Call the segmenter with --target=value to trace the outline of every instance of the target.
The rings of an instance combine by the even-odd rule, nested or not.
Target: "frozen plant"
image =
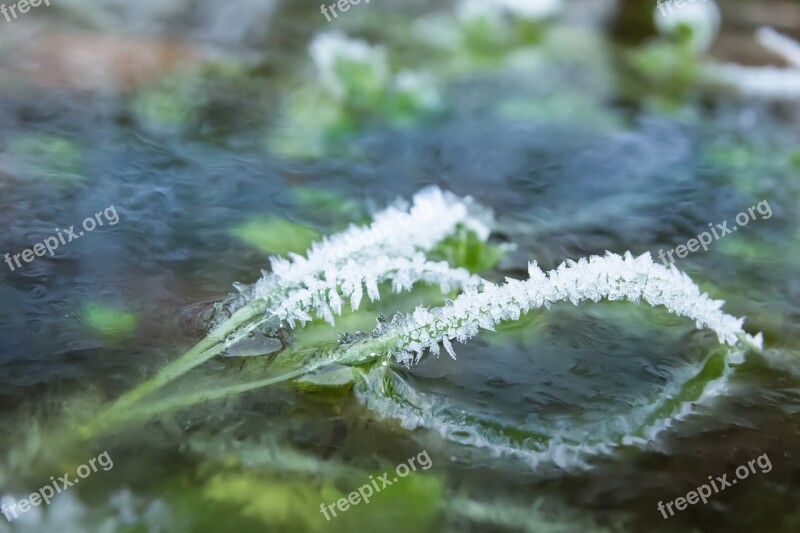
[[[347,104],[356,109],[363,109],[376,112],[394,112],[399,115],[408,114],[407,108],[416,111],[436,110],[440,103],[439,94],[430,76],[423,73],[406,71],[395,73],[390,67],[386,49],[381,46],[373,46],[364,41],[350,38],[340,33],[322,33],[315,37],[309,47],[309,53],[316,67],[322,86],[342,105]]]
[[[456,288],[461,289],[477,287],[481,280],[464,269],[451,267],[445,262],[428,262],[423,254],[419,253],[410,258],[402,257],[377,257],[366,263],[351,258],[341,267],[331,266],[326,268],[324,278],[308,277],[302,284],[302,288],[297,287],[293,289],[277,286],[273,292],[265,292],[263,301],[276,301],[275,305],[263,313],[263,318],[249,325],[241,332],[248,332],[272,317],[277,317],[282,322],[287,322],[290,328],[294,328],[296,320],[303,324],[313,319],[313,314],[334,326],[334,316],[342,313],[344,297],[348,299],[352,310],[357,310],[363,297],[364,287],[371,302],[380,299],[379,284],[390,281],[395,292],[410,290],[414,284],[420,282],[440,286],[442,292],[447,293]],[[282,299],[275,298],[275,293],[281,294]],[[260,298],[258,289],[253,297]]]
[[[611,448],[601,437],[578,445],[554,440],[540,442],[539,450],[523,450],[501,433],[483,438],[468,421],[434,398],[429,401],[395,379],[390,385],[404,398],[400,404],[388,398],[389,391],[374,380],[384,380],[379,370],[393,362],[412,366],[428,351],[438,356],[441,346],[455,359],[454,341],[465,342],[483,330],[493,330],[500,322],[519,320],[522,314],[566,300],[576,305],[584,301],[621,300],[664,307],[671,313],[693,320],[697,328],[713,331],[722,344],[736,347],[740,353],[746,348],[761,349],[762,335],[749,336],[742,328],[744,320],[722,312],[722,301],[712,300],[683,272],[654,263],[648,253],[639,256],[608,254],[564,263],[547,274],[531,262],[526,280],[507,279],[502,285],[489,282],[443,263],[430,262],[424,255],[457,227],[471,227],[482,240],[488,237],[489,225],[470,202],[432,188],[418,194],[410,210],[396,205],[377,215],[371,227],[351,228],[312,247],[306,257],[293,256],[288,260],[273,260],[274,270],[243,292],[244,306],[199,345],[81,427],[80,438],[92,438],[118,426],[141,421],[204,402],[225,398],[303,377],[306,383],[340,384],[360,380],[355,392],[365,404],[382,414],[401,413],[404,420],[438,427],[448,435],[469,433],[481,437],[470,443],[504,453],[530,459]],[[396,315],[390,322],[380,319],[373,333],[340,337],[340,344],[288,349],[284,360],[292,361],[291,370],[264,378],[206,387],[195,392],[162,396],[156,400],[139,403],[142,398],[221,351],[231,337],[239,337],[271,317],[292,327],[318,316],[332,323],[347,301],[356,310],[364,296],[377,300],[379,283],[390,281],[394,290],[405,290],[418,280],[439,285],[444,293],[457,287],[462,294],[436,308],[417,307],[410,315]],[[627,432],[629,419],[602,425],[619,442],[646,442],[676,414],[684,413],[687,404],[717,386],[727,367],[727,349],[711,354],[701,370],[705,385],[678,383],[670,396],[653,406],[645,406],[633,417],[639,424],[634,434]],[[365,372],[348,368],[363,367]]]
[[[344,297],[348,299],[352,309],[358,309],[365,289],[371,301],[379,298],[378,284],[390,280],[395,291],[409,290],[417,281],[439,285],[444,292],[476,286],[481,280],[462,269],[452,268],[445,263],[428,261],[423,255],[461,227],[471,230],[483,241],[489,237],[492,213],[473,204],[471,198],[461,198],[432,186],[416,194],[411,207],[398,203],[375,215],[373,224],[363,227],[355,226],[312,245],[306,256],[291,254],[289,259],[272,258],[272,272],[267,272],[252,286],[238,286],[241,295],[229,318],[214,328],[205,338],[183,355],[166,366],[152,378],[124,395],[98,418],[98,425],[119,419],[130,406],[241,341],[256,329],[267,324],[294,327],[296,322],[304,324],[315,315],[333,324],[334,316],[342,313]]]
[[[800,97],[800,43],[767,27],[758,30],[756,37],[760,44],[783,58],[790,66],[786,68],[773,66],[749,67],[730,63],[709,65],[706,69],[706,75],[709,81],[732,87],[743,95],[767,99],[788,100]]]
[[[695,51],[702,52],[708,50],[719,32],[721,21],[721,13],[714,0],[706,0],[687,3],[679,7],[673,0],[659,0],[654,16],[654,22],[660,33],[668,35],[676,35],[680,36],[682,32],[689,30],[689,42]]]
[[[471,198],[461,198],[435,187],[429,187],[414,195],[411,207],[399,202],[374,215],[373,223],[365,227],[352,226],[345,231],[325,238],[320,243],[313,243],[305,257],[295,254],[289,254],[289,259],[271,258],[272,272],[265,275],[255,286],[256,297],[263,297],[275,286],[297,286],[310,276],[320,276],[349,260],[358,260],[364,262],[380,257],[412,257],[419,251],[428,252],[461,225],[474,232],[482,240],[486,240],[491,230],[492,214],[474,203]]]
[[[754,338],[742,330],[743,319],[727,315],[720,310],[724,302],[710,299],[687,275],[672,267],[668,269],[653,262],[648,252],[635,259],[629,252],[624,256],[608,253],[605,257],[595,256],[575,262],[564,263],[555,270],[544,274],[534,262],[529,265],[529,279],[524,281],[509,279],[502,286],[484,282],[482,291],[468,290],[447,305],[432,310],[420,307],[407,317],[397,320],[385,335],[386,339],[378,356],[385,358],[392,357],[400,363],[409,364],[417,362],[426,349],[438,355],[440,342],[451,356],[456,357],[451,341],[464,342],[478,333],[480,329],[493,330],[499,322],[519,319],[521,314],[563,300],[576,304],[585,300],[627,300],[638,304],[642,300],[653,306],[662,305],[672,313],[693,319],[699,329],[706,328],[716,333],[720,342],[732,346],[741,340],[760,349],[762,341],[761,333]]]
[[[340,33],[331,32],[318,34],[309,45],[309,53],[316,67],[321,81],[324,87],[339,100],[345,100],[348,95],[348,68],[359,69],[354,73],[364,76],[377,86],[382,87],[389,83],[390,75],[386,49],[379,46],[372,46],[361,40],[352,39]]]

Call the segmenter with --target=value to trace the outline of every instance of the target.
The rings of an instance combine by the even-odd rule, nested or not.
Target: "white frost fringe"
[[[562,300],[570,300],[574,305],[584,300],[628,300],[637,304],[642,299],[653,306],[663,305],[672,313],[693,319],[698,328],[706,328],[715,332],[722,344],[735,345],[739,339],[760,350],[763,340],[761,334],[752,337],[742,330],[743,319],[727,315],[720,310],[724,302],[710,299],[687,275],[672,267],[668,269],[653,262],[649,252],[635,258],[628,252],[624,257],[611,253],[561,265],[556,269],[545,274],[533,263],[529,265],[529,280],[523,281],[510,279],[502,286],[486,282],[482,291],[469,290],[445,306],[431,310],[419,307],[409,316],[395,324],[391,335],[397,338],[396,351],[385,356],[393,355],[398,362],[410,364],[418,361],[426,348],[438,355],[440,341],[451,356],[455,357],[451,340],[463,342],[477,334],[480,329],[493,330],[495,325],[504,320],[517,320],[522,313]]]
[[[277,317],[294,327],[295,322],[306,323],[315,315],[333,325],[335,315],[341,315],[343,299],[347,298],[352,309],[357,310],[362,300],[365,288],[370,301],[379,300],[378,284],[389,280],[395,292],[408,290],[417,282],[439,285],[443,292],[476,288],[482,280],[461,268],[452,268],[445,262],[429,262],[424,255],[461,226],[474,231],[480,240],[488,239],[493,218],[491,212],[474,204],[471,198],[461,198],[432,186],[416,194],[410,207],[399,202],[376,214],[372,225],[361,227],[352,226],[345,231],[313,244],[306,257],[291,253],[289,259],[271,257],[272,272],[267,272],[252,286],[237,285],[243,298],[238,307],[259,300],[266,302],[267,308],[261,317],[250,323],[226,342],[232,344],[273,317]]]
[[[432,186],[416,194],[410,209],[398,203],[375,215],[373,224],[365,227],[352,226],[345,231],[313,244],[306,257],[289,253],[290,260],[275,257],[271,258],[272,271],[256,283],[255,297],[263,296],[278,286],[295,286],[303,283],[310,277],[330,276],[347,261],[356,261],[366,266],[380,257],[413,257],[416,253],[429,251],[461,225],[475,232],[481,240],[486,240],[490,234],[492,218],[489,212],[480,208],[468,197],[463,199]]]

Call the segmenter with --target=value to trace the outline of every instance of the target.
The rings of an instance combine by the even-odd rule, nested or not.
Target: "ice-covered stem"
[[[663,305],[670,312],[694,320],[698,328],[705,328],[715,332],[721,343],[733,346],[740,343],[760,350],[763,341],[760,333],[753,338],[742,330],[743,319],[727,315],[720,310],[724,302],[711,299],[685,274],[672,267],[666,268],[653,262],[648,252],[635,259],[629,252],[622,256],[609,253],[604,257],[595,256],[564,264],[546,274],[533,263],[529,265],[529,280],[508,280],[502,286],[483,281],[483,291],[469,290],[444,306],[432,310],[420,307],[407,317],[396,317],[390,325],[379,327],[375,334],[354,343],[331,350],[296,369],[282,375],[188,395],[169,398],[127,413],[118,412],[102,424],[92,424],[95,431],[114,423],[137,420],[204,402],[247,392],[300,377],[332,364],[357,365],[394,357],[399,363],[410,364],[418,361],[426,348],[439,354],[439,342],[454,357],[451,340],[463,342],[483,329],[493,330],[500,321],[518,319],[522,313],[567,299],[575,305],[585,300],[626,300],[637,303],[643,300],[653,306]]]
[[[477,288],[481,281],[480,277],[472,275],[464,269],[451,267],[445,262],[435,262],[427,261],[423,254],[417,254],[411,258],[395,257],[378,257],[366,264],[350,259],[339,269],[330,268],[326,273],[324,279],[311,278],[307,280],[303,289],[294,291],[270,312],[293,327],[296,320],[303,324],[311,320],[313,313],[334,326],[334,316],[342,314],[343,298],[348,298],[350,306],[354,311],[359,308],[365,287],[370,301],[380,300],[379,285],[384,282],[391,282],[394,293],[411,289],[414,283],[421,282],[439,286],[443,293],[447,293],[454,289],[464,289]]]
[[[480,277],[471,274],[463,268],[451,268],[447,262],[430,262],[420,253],[411,258],[376,257],[366,265],[351,259],[339,269],[330,268],[323,279],[308,278],[302,287],[288,291],[277,305],[268,307],[250,322],[242,325],[226,339],[226,346],[232,346],[263,325],[275,319],[293,329],[298,321],[302,326],[315,317],[323,319],[331,325],[335,325],[335,316],[341,315],[344,303],[348,299],[352,310],[357,310],[363,298],[365,288],[370,301],[380,300],[379,284],[390,282],[395,293],[410,289],[418,282],[439,286],[445,295],[454,289],[465,290],[477,288],[482,281]],[[265,301],[256,299],[256,303]]]
[[[760,349],[762,341],[761,334],[751,337],[742,330],[743,319],[727,315],[720,310],[724,302],[710,299],[688,276],[673,267],[667,268],[654,263],[648,253],[635,258],[628,252],[624,256],[608,253],[605,257],[595,256],[575,262],[571,261],[546,274],[533,263],[529,265],[529,280],[523,281],[510,279],[503,285],[486,283],[482,291],[467,291],[445,306],[431,310],[419,307],[412,314],[397,322],[386,334],[383,350],[378,356],[393,357],[401,363],[408,364],[418,361],[426,348],[438,355],[440,342],[451,356],[455,357],[451,340],[463,342],[477,334],[480,329],[492,330],[501,321],[518,319],[522,313],[566,299],[575,304],[585,300],[626,300],[636,303],[643,300],[654,306],[662,305],[672,313],[693,319],[698,327],[715,331],[721,343],[734,345],[740,340]]]
[[[391,280],[395,291],[409,289],[417,281],[439,284],[446,293],[452,288],[474,287],[480,280],[461,269],[452,269],[445,263],[427,262],[421,252],[430,250],[460,226],[468,227],[484,241],[490,233],[491,213],[473,204],[470,198],[463,199],[432,186],[416,194],[410,208],[398,203],[375,215],[373,224],[363,227],[352,226],[347,230],[313,244],[306,257],[292,255],[289,260],[272,258],[273,272],[265,274],[254,286],[243,291],[244,305],[191,349],[159,371],[154,377],[126,393],[102,415],[116,416],[117,412],[126,408],[224,351],[227,346],[275,316],[293,326],[295,321],[306,322],[314,314],[332,323],[333,316],[341,313],[343,296],[349,298],[352,308],[358,308],[365,287],[371,300],[379,298],[378,283]]]
[[[471,198],[460,198],[437,187],[429,187],[416,194],[410,208],[401,203],[397,203],[376,214],[372,225],[361,227],[352,226],[345,231],[325,238],[320,242],[313,244],[305,257],[295,254],[289,254],[289,259],[271,258],[272,272],[265,275],[254,287],[254,297],[266,298],[277,287],[294,287],[303,283],[310,277],[319,277],[351,260],[365,262],[381,257],[412,257],[420,251],[425,252],[431,250],[461,225],[475,232],[481,240],[486,240],[491,230],[492,213],[474,204]]]
[[[104,419],[112,419],[124,412],[143,398],[156,391],[217,355],[225,350],[225,340],[239,328],[251,322],[266,311],[266,303],[262,301],[252,303],[239,310],[228,320],[183,355],[165,366],[152,378],[142,383],[124,394],[109,407],[100,413],[96,418],[99,423]]]

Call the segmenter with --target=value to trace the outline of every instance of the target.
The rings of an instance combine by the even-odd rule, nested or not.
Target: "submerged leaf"
[[[225,355],[232,357],[242,357],[257,356],[271,354],[283,349],[283,344],[280,339],[268,336],[259,331],[254,331],[246,337],[230,345],[226,348]]]
[[[312,391],[338,389],[352,386],[355,382],[354,370],[350,367],[344,366],[331,365],[330,367],[321,369],[315,373],[307,375],[295,381],[295,385],[298,389],[310,392]]]
[[[93,332],[102,336],[118,339],[128,336],[135,331],[137,324],[137,316],[133,313],[119,310],[95,304],[87,304],[80,311],[80,316],[82,320]]]
[[[316,230],[290,221],[277,216],[271,216],[263,218],[255,218],[232,229],[231,233],[245,243],[266,253],[283,255],[289,252],[301,252],[308,248],[312,242],[319,239],[320,235]]]

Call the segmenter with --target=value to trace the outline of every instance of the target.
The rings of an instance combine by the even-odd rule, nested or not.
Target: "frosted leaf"
[[[453,269],[447,263],[427,261],[424,254],[461,226],[471,228],[483,241],[489,236],[492,219],[490,212],[474,204],[471,198],[460,198],[433,186],[417,193],[410,204],[400,201],[375,214],[373,223],[363,227],[351,226],[345,231],[312,244],[305,257],[292,253],[286,258],[270,258],[273,271],[265,274],[252,286],[236,286],[242,295],[231,307],[231,313],[251,302],[261,301],[266,307],[263,317],[254,321],[255,326],[277,315],[293,328],[296,321],[307,322],[313,314],[329,320],[342,312],[344,298],[348,298],[352,308],[357,310],[363,297],[364,283],[370,300],[379,300],[379,285],[383,282],[390,282],[394,291],[409,290],[416,282],[463,290],[478,286],[482,280],[462,269]]]
[[[483,240],[487,239],[491,230],[492,216],[490,212],[475,205],[470,198],[460,198],[432,186],[416,194],[410,207],[397,203],[376,214],[371,225],[363,227],[352,226],[343,232],[326,238],[312,246],[306,257],[293,254],[290,261],[272,258],[273,273],[262,278],[255,286],[256,297],[264,297],[277,289],[299,285],[309,277],[330,279],[348,261],[353,261],[357,264],[366,265],[382,258],[411,257],[418,253],[430,250],[455,230],[458,225],[463,225],[471,229]]]
[[[491,330],[501,321],[518,318],[521,313],[562,300],[568,300],[576,304],[587,299],[624,299],[634,302],[645,301],[653,306],[662,305],[672,313],[692,319],[697,327],[715,331],[720,342],[732,346],[742,341],[753,346],[761,346],[761,336],[751,337],[742,330],[744,319],[727,315],[720,310],[722,303],[711,299],[683,273],[672,267],[668,269],[653,262],[649,253],[635,258],[629,253],[622,256],[608,253],[603,257],[596,256],[577,262],[564,263],[555,270],[543,275],[532,263],[529,269],[531,276],[526,282],[510,280],[501,287],[484,281],[483,291],[468,290],[444,306],[430,310],[418,307],[413,314],[393,326],[390,332],[397,340],[395,351],[383,355],[394,355],[399,360],[406,361],[405,345],[421,342],[431,350],[439,341],[452,356],[452,339],[463,342],[477,334],[480,329]]]

